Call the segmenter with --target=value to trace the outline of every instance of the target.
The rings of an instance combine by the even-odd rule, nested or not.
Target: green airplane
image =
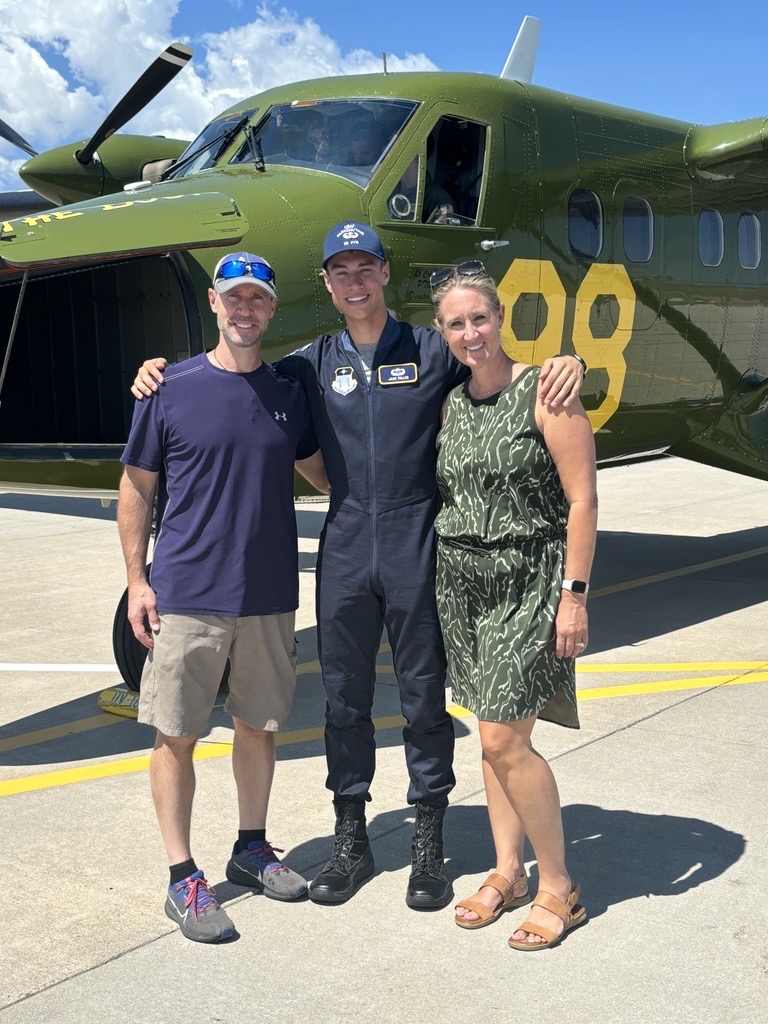
[[[155,62],[91,139],[39,155],[6,124],[0,132],[31,155],[20,174],[52,207],[0,221],[0,346],[5,344],[0,383],[0,480],[19,488],[81,487],[94,494],[113,494],[132,410],[129,388],[137,367],[150,354],[177,360],[207,347],[216,328],[205,297],[213,268],[222,253],[240,248],[263,254],[277,270],[280,301],[265,355],[273,359],[339,324],[319,276],[322,239],[330,226],[347,218],[374,224],[391,258],[389,301],[395,316],[423,325],[433,317],[427,280],[436,267],[480,258],[498,283],[506,306],[505,343],[516,358],[538,363],[554,353],[576,351],[589,366],[582,397],[594,427],[600,463],[664,451],[767,480],[768,476],[768,266],[762,238],[768,228],[768,118],[708,126],[695,125],[552,91],[531,84],[539,24],[526,18],[500,77],[447,73],[382,73],[308,81],[267,90],[217,116],[193,142],[113,134],[187,62],[191,52],[175,43]]]

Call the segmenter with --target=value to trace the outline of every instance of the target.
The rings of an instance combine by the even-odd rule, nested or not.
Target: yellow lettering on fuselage
[[[605,369],[609,378],[605,396],[598,407],[587,412],[594,432],[603,427],[618,408],[626,375],[625,349],[632,335],[636,302],[636,295],[625,267],[617,264],[592,264],[575,296],[572,344],[573,350],[583,357],[590,369]],[[505,323],[502,328],[502,343],[512,357],[523,362],[538,364],[561,352],[565,341],[564,332],[567,295],[557,270],[551,261],[515,259],[497,288],[506,309]],[[512,325],[512,312],[516,302],[525,294],[540,295],[547,304],[546,323],[535,339],[518,339]],[[616,325],[610,336],[595,338],[590,323],[590,315],[595,301],[602,296],[614,297],[619,311]]]

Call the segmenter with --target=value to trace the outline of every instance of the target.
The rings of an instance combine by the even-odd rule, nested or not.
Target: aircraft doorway
[[[125,442],[134,406],[129,390],[136,368],[148,355],[161,354],[173,362],[201,347],[199,316],[184,295],[185,268],[173,258],[155,256],[73,270],[32,272],[29,276],[6,374],[0,406],[0,458],[5,446],[14,446],[16,459],[26,446],[111,445],[119,447]],[[0,286],[0,351],[5,355],[21,286],[21,276]]]

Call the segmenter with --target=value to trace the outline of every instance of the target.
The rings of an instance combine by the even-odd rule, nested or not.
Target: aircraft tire
[[[135,638],[127,616],[128,606],[128,591],[126,587],[117,606],[113,622],[112,637],[113,654],[122,679],[130,690],[138,692],[140,688],[141,677],[148,650]],[[228,659],[224,670],[220,686],[221,691],[227,692],[230,664]]]
[[[138,692],[144,663],[147,655],[147,650],[135,637],[127,617],[128,605],[128,591],[126,587],[117,606],[113,622],[112,637],[112,643],[114,656],[118,669],[123,680],[129,689]]]

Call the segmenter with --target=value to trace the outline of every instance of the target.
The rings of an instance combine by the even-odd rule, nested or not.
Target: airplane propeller
[[[37,155],[36,151],[32,148],[30,144],[4,121],[0,118],[0,136],[13,145],[21,149],[32,157]]]
[[[186,65],[192,56],[193,51],[189,47],[177,42],[168,46],[163,52],[147,69],[112,110],[84,148],[78,151],[76,157],[80,164],[87,165],[92,161],[95,152],[102,143],[147,105]]]

